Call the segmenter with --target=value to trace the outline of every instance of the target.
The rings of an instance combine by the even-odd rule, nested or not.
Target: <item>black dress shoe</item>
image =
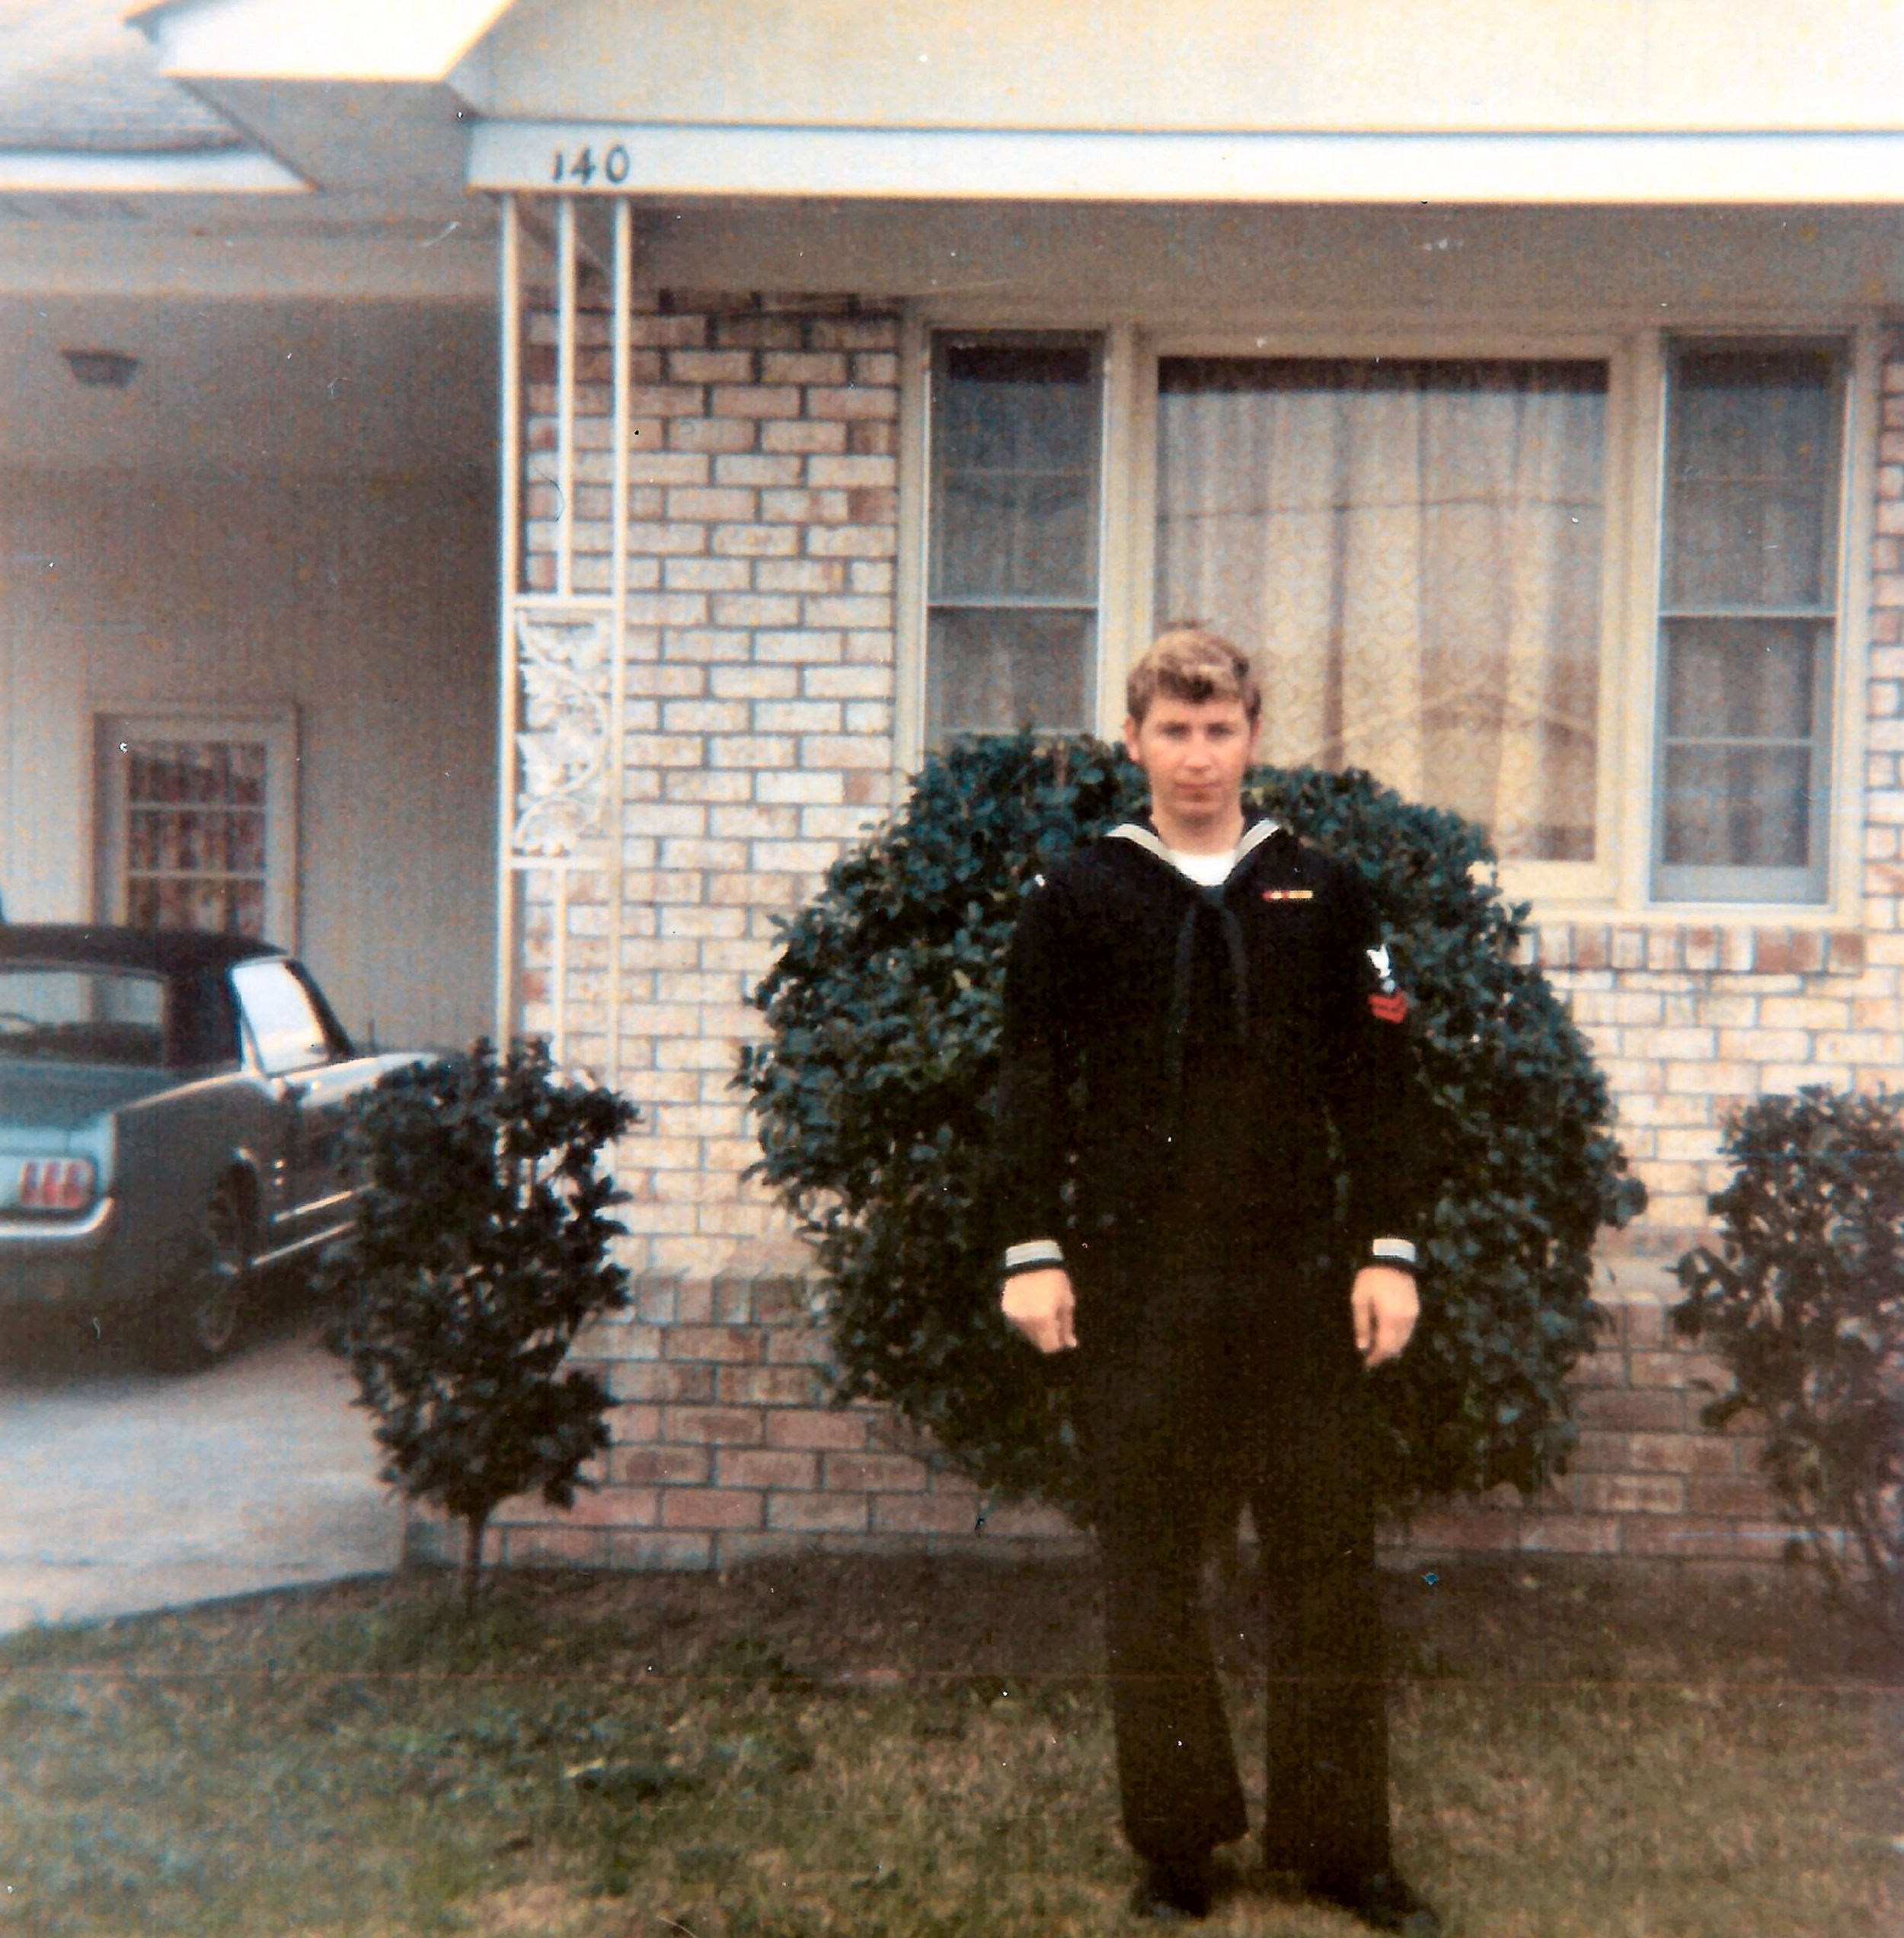
[[[1322,1888],[1315,1894],[1343,1907],[1359,1917],[1366,1926],[1377,1932],[1402,1935],[1402,1938],[1439,1938],[1444,1928],[1438,1914],[1399,1876],[1391,1872],[1378,1872],[1364,1876],[1340,1888]]]
[[[1132,1909],[1139,1916],[1164,1922],[1201,1920],[1208,1915],[1211,1908],[1210,1866],[1206,1855],[1167,1860],[1152,1859],[1145,1860],[1142,1876],[1132,1897]]]

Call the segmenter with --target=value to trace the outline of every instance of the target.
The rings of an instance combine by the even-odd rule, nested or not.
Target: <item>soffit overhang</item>
[[[1069,0],[516,0],[458,65],[457,85],[481,114],[498,120],[717,126],[1196,134],[1429,135],[1882,132],[1904,126],[1904,8],[1885,0],[1129,0],[1085,9]]]
[[[1904,197],[1904,9],[1894,0],[1136,0],[1092,11],[1024,0],[749,0],[740,32],[735,0],[517,0],[459,62],[451,78],[477,117],[469,148],[471,186],[724,199],[813,197],[1059,202],[1860,206]]]

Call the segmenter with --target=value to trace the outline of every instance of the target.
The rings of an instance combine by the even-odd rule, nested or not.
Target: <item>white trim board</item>
[[[468,184],[476,190],[714,197],[829,197],[1098,202],[1285,202],[1311,203],[1886,205],[1904,202],[1904,133],[1375,134],[1150,132],[488,122],[471,132]]]
[[[0,152],[0,193],[184,194],[231,193],[297,194],[309,193],[309,184],[269,155],[255,149],[231,147],[183,153],[123,154],[43,151]]]

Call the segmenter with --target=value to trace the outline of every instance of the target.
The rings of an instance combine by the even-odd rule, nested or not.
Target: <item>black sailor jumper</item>
[[[1145,1857],[1186,1856],[1242,1834],[1244,1808],[1199,1597],[1210,1515],[1250,1501],[1270,1591],[1267,1856],[1319,1885],[1346,1883],[1388,1866],[1386,1744],[1365,1375],[1354,1352],[1349,1291],[1355,1267],[1374,1258],[1412,1262],[1405,1015],[1359,876],[1257,819],[1225,885],[1205,891],[1177,869],[1148,827],[1119,830],[1056,865],[1026,899],[1007,971],[1000,1191],[1010,1270],[1062,1262],[1077,1291],[1077,1414],[1092,1459],[1106,1585],[1107,1638],[1126,1834]],[[1350,1181],[1345,1219],[1337,1224],[1331,1139],[1338,1140]]]
[[[1153,830],[1133,826],[1099,840],[1053,869],[1027,897],[1008,960],[1002,1053],[1001,1215],[1010,1270],[1064,1262],[1082,1287],[1099,1284],[1098,1260],[1139,1260],[1187,1236],[1259,1259],[1267,1240],[1288,1265],[1320,1266],[1336,1222],[1330,1133],[1340,1138],[1350,1183],[1343,1269],[1378,1250],[1412,1263],[1404,998],[1394,987],[1360,876],[1260,818],[1246,830],[1244,851],[1222,889],[1203,890],[1166,859]]]

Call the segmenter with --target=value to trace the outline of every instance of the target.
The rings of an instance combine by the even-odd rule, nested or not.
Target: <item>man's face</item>
[[[1125,744],[1132,760],[1143,769],[1150,786],[1153,815],[1167,841],[1173,827],[1188,833],[1222,830],[1238,814],[1243,779],[1254,758],[1260,723],[1251,721],[1241,702],[1234,699],[1189,702],[1159,695],[1155,698],[1141,724],[1128,718],[1125,724]]]

